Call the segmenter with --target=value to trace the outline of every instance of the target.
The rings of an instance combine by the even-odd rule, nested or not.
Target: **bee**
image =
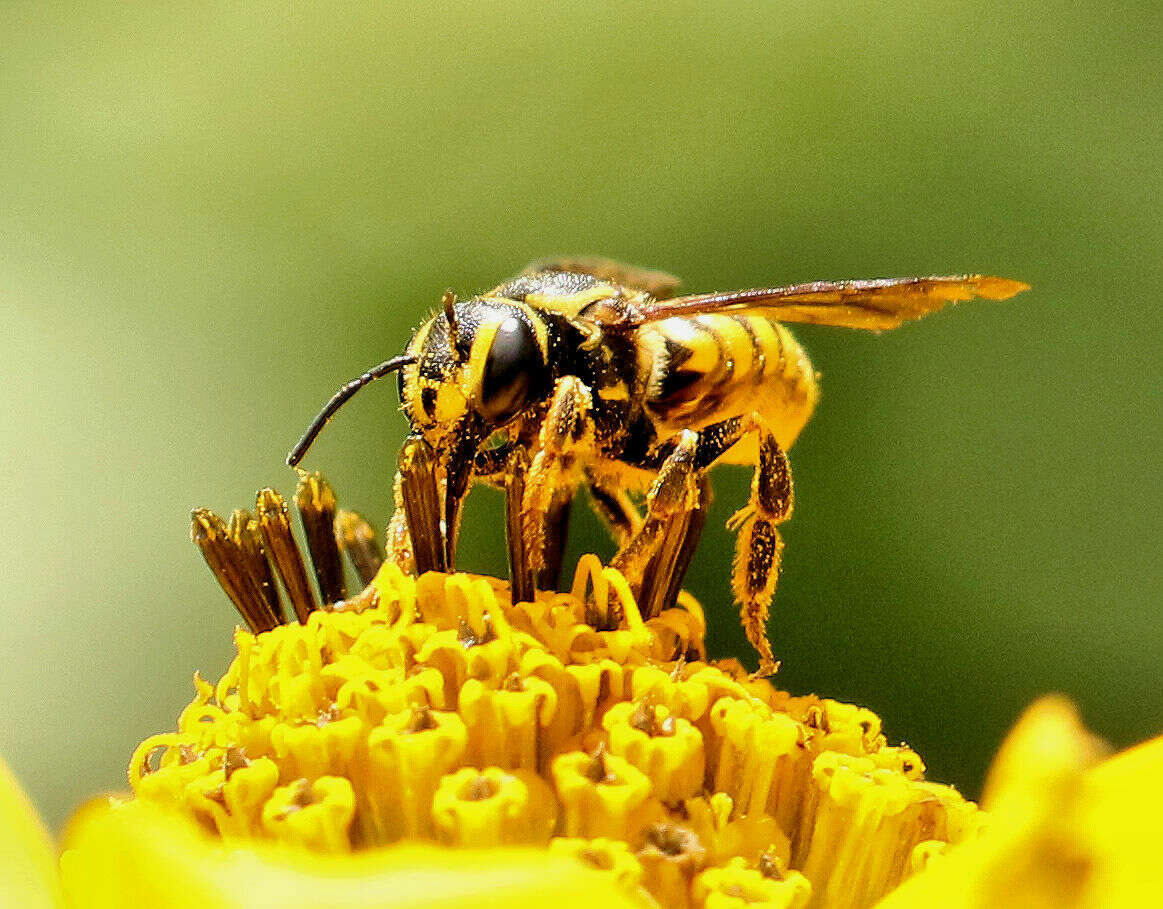
[[[722,462],[754,467],[748,502],[727,523],[738,535],[731,583],[747,636],[759,655],[759,675],[777,668],[765,631],[784,549],[778,527],[793,514],[794,488],[787,453],[814,411],[819,395],[818,378],[807,355],[784,323],[809,323],[881,331],[971,297],[1004,300],[1029,287],[1015,280],[979,275],[843,281],[677,296],[678,280],[666,274],[583,257],[535,262],[518,277],[466,301],[446,292],[439,310],[416,331],[406,351],[346,384],[326,405],[287,458],[294,467],[335,412],[366,384],[394,372],[411,431],[400,451],[394,487],[395,511],[388,530],[389,559],[415,573],[453,569],[462,504],[474,482],[504,490],[510,579],[514,602],[532,599],[537,589],[556,589],[571,502],[583,485],[619,547],[611,563],[628,578],[645,619],[674,604],[706,519],[710,496],[708,470]]]

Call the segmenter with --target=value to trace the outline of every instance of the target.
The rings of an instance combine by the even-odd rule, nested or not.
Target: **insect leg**
[[[403,444],[399,457],[400,488],[402,509],[409,533],[416,574],[421,575],[429,571],[448,571],[447,550],[441,529],[441,502],[435,469],[436,457],[430,445],[421,436],[410,436]]]
[[[756,416],[748,421],[750,430],[760,433],[759,462],[753,477],[748,504],[729,519],[728,528],[738,532],[732,579],[733,592],[741,610],[741,618],[746,635],[761,657],[756,676],[767,676],[778,669],[766,632],[769,609],[779,575],[783,543],[777,527],[791,516],[794,502],[794,490],[790,467],[786,454],[773,436]]]
[[[506,534],[509,564],[510,594],[512,603],[533,601],[535,590],[535,574],[529,563],[522,520],[522,507],[525,494],[528,469],[528,459],[524,451],[517,449],[509,457],[505,480]]]
[[[697,463],[700,434],[691,430],[683,430],[676,438],[673,448],[662,463],[655,481],[647,495],[647,515],[638,531],[631,536],[610,563],[625,575],[632,585],[640,589],[639,606],[644,618],[651,618],[670,584],[669,574],[657,587],[661,589],[655,594],[653,583],[643,580],[654,559],[665,562],[664,571],[672,572],[682,550],[682,541],[689,526],[689,514],[699,507],[699,470]],[[651,587],[644,600],[641,590]]]
[[[699,478],[698,504],[680,524],[676,522],[667,532],[667,536],[646,573],[640,597],[647,604],[651,614],[657,614],[675,604],[681,591],[681,586],[699,543],[706,523],[712,498],[712,492],[709,477],[704,473]]]
[[[537,588],[543,590],[556,591],[559,584],[573,500],[572,489],[561,489],[554,498],[545,521],[546,532],[544,553],[545,567],[538,572],[536,579]]]
[[[759,460],[752,482],[749,503],[732,517],[727,527],[738,532],[732,587],[741,611],[741,619],[748,638],[760,656],[758,675],[771,675],[777,668],[766,633],[767,616],[778,578],[783,544],[776,526],[790,517],[795,497],[787,455],[758,415],[731,418],[703,428],[697,435],[697,444],[690,459],[690,471],[700,475],[746,434],[754,432],[760,435]],[[648,500],[650,507],[643,530],[623,546],[613,562],[634,583],[645,577],[639,593],[646,617],[656,613],[645,610],[665,608],[677,594],[682,575],[693,553],[694,541],[687,540],[695,526],[685,528],[672,519],[668,528],[653,525],[655,493],[666,474],[676,469],[672,461],[689,442],[687,434],[696,435],[685,429],[674,441],[655,450],[650,459],[637,466],[660,470]],[[665,597],[644,588],[666,574]],[[652,460],[669,451],[660,468]],[[698,509],[709,503],[697,502]]]
[[[397,469],[393,484],[393,492],[394,510],[386,531],[386,558],[407,574],[415,574],[415,563],[411,537],[408,525],[403,496],[403,473]]]
[[[624,490],[611,485],[591,474],[588,478],[588,488],[594,508],[607,526],[616,544],[621,547],[642,525],[642,518],[634,504]]]
[[[522,530],[529,567],[537,574],[549,567],[547,556],[550,518],[556,502],[566,495],[571,495],[576,480],[572,475],[576,455],[590,444],[593,434],[591,391],[576,376],[566,376],[558,380],[548,412],[541,427],[536,454],[527,475],[521,509]]]

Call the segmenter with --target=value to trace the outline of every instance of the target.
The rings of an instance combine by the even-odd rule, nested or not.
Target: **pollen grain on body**
[[[950,787],[924,782],[922,761],[910,748],[888,744],[875,713],[815,696],[795,697],[747,675],[736,662],[704,659],[702,609],[691,599],[644,621],[625,578],[590,555],[580,561],[571,591],[512,604],[505,582],[471,575],[430,573],[414,580],[388,562],[362,594],[306,611],[299,622],[270,625],[281,604],[265,599],[245,571],[244,551],[204,511],[195,516],[195,535],[220,581],[253,627],[235,631],[236,657],[216,685],[195,676],[195,700],[181,713],[177,730],[144,740],[129,763],[129,781],[138,800],[174,806],[222,840],[268,840],[320,853],[347,853],[418,839],[454,847],[532,846],[575,858],[616,878],[623,887],[669,906],[738,905],[869,905],[947,845],[975,836],[985,816]],[[260,548],[268,528],[283,551],[272,562],[298,585],[304,560],[285,550],[285,503],[264,489],[261,512],[281,519],[248,523]],[[359,520],[341,511],[334,540],[308,534],[311,555],[322,546],[329,569]],[[332,499],[316,477],[305,477],[296,502],[301,508]],[[367,570],[367,546],[352,561]],[[296,591],[296,615],[306,603]]]

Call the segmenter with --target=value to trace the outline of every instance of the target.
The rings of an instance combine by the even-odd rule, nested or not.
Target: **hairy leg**
[[[761,659],[757,675],[771,675],[778,667],[766,634],[766,624],[779,573],[783,543],[776,526],[790,518],[795,496],[787,455],[757,414],[714,423],[697,433],[686,430],[651,454],[652,461],[637,465],[658,470],[658,478],[648,497],[648,513],[641,529],[621,549],[613,562],[639,590],[644,617],[652,616],[674,602],[702,526],[696,522],[709,503],[709,486],[697,487],[704,471],[744,436],[754,432],[759,438],[759,459],[753,476],[748,504],[731,518],[727,526],[738,533],[731,585],[741,612],[741,620],[748,638]],[[664,456],[660,467],[654,460]]]
[[[536,575],[548,568],[550,526],[555,502],[563,496],[571,497],[578,480],[575,475],[577,456],[592,446],[593,434],[592,416],[592,396],[589,389],[577,377],[567,376],[558,381],[545,419],[541,427],[536,452],[526,477],[521,507],[522,532],[529,567]]]

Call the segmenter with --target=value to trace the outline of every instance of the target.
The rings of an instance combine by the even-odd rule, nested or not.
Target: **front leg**
[[[389,556],[405,571],[411,562],[417,576],[433,570],[444,572],[449,570],[441,518],[441,493],[436,473],[436,456],[431,446],[420,435],[411,435],[405,441],[398,456],[398,472],[395,485],[396,509],[389,527]]]
[[[554,514],[560,515],[563,503],[571,499],[578,480],[576,473],[578,457],[592,448],[594,431],[592,415],[593,403],[591,391],[578,377],[566,376],[558,381],[538,438],[537,449],[525,478],[520,510],[522,537],[528,570],[536,576],[547,570],[551,555],[548,538],[554,527]]]

